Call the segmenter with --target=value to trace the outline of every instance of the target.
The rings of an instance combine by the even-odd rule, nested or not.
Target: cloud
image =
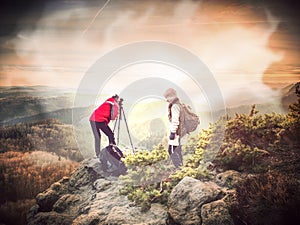
[[[272,34],[276,31],[279,21],[268,12],[253,10],[246,4],[226,4],[219,1],[101,1],[91,2],[75,1],[76,5],[65,2],[61,8],[56,7],[58,3],[45,6],[44,15],[37,20],[33,29],[22,28],[11,42],[18,57],[27,66],[15,67],[23,78],[34,84],[46,81],[46,85],[70,85],[76,87],[90,66],[104,54],[119,46],[136,41],[151,40],[165,41],[177,44],[198,55],[200,59],[206,63],[213,73],[223,93],[227,105],[235,105],[247,103],[260,102],[273,97],[277,94],[262,82],[264,71],[272,64],[280,61],[285,54],[272,51],[268,44]],[[188,83],[188,79],[176,79],[168,77],[178,83]],[[117,85],[125,84],[124,78]],[[137,69],[135,73],[143,73]],[[7,76],[12,74],[7,72]]]

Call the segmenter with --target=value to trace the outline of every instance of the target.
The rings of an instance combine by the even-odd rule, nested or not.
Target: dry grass
[[[78,166],[78,163],[58,156],[56,154],[38,151],[32,152],[24,152],[26,153],[10,151],[0,154],[0,181],[1,185],[0,190],[0,221],[11,225],[10,218],[13,221],[18,221],[18,224],[22,224],[28,209],[33,205],[35,196],[49,187],[53,183],[65,176],[69,176],[74,169]]]

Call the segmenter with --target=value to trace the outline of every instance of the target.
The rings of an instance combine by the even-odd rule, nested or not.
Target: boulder
[[[65,177],[59,181],[52,184],[48,189],[43,192],[38,194],[36,197],[36,202],[39,207],[38,211],[44,212],[48,212],[52,210],[53,206],[58,199],[59,199],[61,195],[67,193],[68,191],[68,187],[67,187],[69,180],[69,178]]]
[[[29,218],[27,225],[68,225],[72,224],[72,222],[74,218],[75,217],[69,214],[59,213],[51,211],[52,212],[42,212],[38,213],[38,215]]]
[[[215,181],[219,186],[229,188],[236,188],[243,179],[242,174],[236,171],[232,170],[229,170],[222,173],[217,174],[215,178]]]
[[[168,201],[168,211],[171,217],[174,222],[184,225],[193,224],[202,224],[201,215],[201,209],[202,205],[221,199],[224,195],[222,188],[218,186],[212,182],[203,182],[199,180],[189,177],[185,177],[175,186],[170,195]]]
[[[53,206],[55,203],[59,198],[59,196],[57,192],[51,189],[49,189],[41,193],[36,196],[36,202],[39,207],[39,211],[42,212],[49,212],[51,211]]]
[[[69,185],[70,190],[76,191],[77,190],[84,186],[90,185],[91,184],[98,179],[103,178],[104,178],[103,172],[102,172],[100,168],[101,166],[98,158],[90,158],[92,159],[87,159],[82,162],[81,163],[81,167],[76,170],[72,175],[70,178]]]
[[[101,212],[97,210],[90,213],[86,215],[81,215],[74,219],[72,224],[70,225],[89,225],[96,224],[94,225],[103,224],[104,220],[102,219],[101,218]]]
[[[60,213],[67,212],[72,213],[72,211],[78,211],[77,203],[80,202],[81,198],[81,196],[76,194],[65,194],[57,200],[53,206],[53,211]]]
[[[134,224],[155,225],[164,225],[166,224],[167,216],[167,208],[159,204],[152,204],[151,208],[149,211],[145,212],[141,212],[141,209],[137,207],[131,207],[128,205],[121,207],[114,207],[109,214],[106,219],[105,224],[115,225],[124,224]]]
[[[205,204],[201,207],[201,211],[202,225],[234,225],[234,223],[228,210],[227,205],[223,200],[218,200],[213,202]]]

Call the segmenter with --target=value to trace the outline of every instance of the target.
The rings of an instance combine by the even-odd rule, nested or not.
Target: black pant
[[[115,141],[114,134],[108,125],[104,122],[102,122],[90,121],[91,127],[94,135],[95,141],[95,152],[97,156],[100,154],[101,144],[101,135],[100,130],[107,136],[109,140],[109,144],[116,144]]]
[[[180,145],[178,146],[169,145],[168,148],[168,152],[173,163],[176,168],[177,168],[183,165],[183,161],[182,154],[181,146]]]

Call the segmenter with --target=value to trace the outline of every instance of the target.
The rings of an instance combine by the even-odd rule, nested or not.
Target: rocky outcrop
[[[216,182],[203,182],[186,176],[172,191],[169,198],[167,207],[157,203],[152,205],[149,211],[145,212],[140,208],[127,199],[127,197],[119,194],[119,190],[122,186],[121,181],[115,177],[106,177],[101,168],[98,158],[93,158],[84,161],[78,169],[74,172],[70,178],[66,177],[53,184],[45,191],[37,195],[36,200],[36,205],[32,207],[27,217],[28,225],[92,225],[142,224],[146,225],[181,224],[200,224],[205,225],[216,224],[229,225],[233,224],[229,211],[229,207],[235,202],[235,191],[226,187],[228,179],[230,184],[235,184],[239,179],[239,174],[233,171],[218,175],[219,186]]]
[[[188,177],[184,177],[179,183],[172,191],[169,197],[168,204],[168,211],[173,221],[179,224],[186,225],[198,224],[207,225],[213,224],[215,225],[219,224],[225,225],[229,225],[234,224],[229,213],[229,207],[234,204],[235,198],[233,197],[235,192],[232,189],[231,191],[226,188],[219,186],[213,182],[203,182],[199,180]]]
[[[159,204],[153,204],[150,210],[144,213],[141,213],[140,209],[136,208],[137,207],[132,208],[127,205],[123,207],[114,207],[109,214],[106,219],[105,224],[115,225],[124,224],[142,224],[153,225],[162,225],[166,224],[167,214],[166,207],[163,206]],[[142,216],[144,218],[141,220]]]
[[[202,182],[198,180],[188,177],[184,177],[179,183],[172,191],[169,197],[168,203],[170,215],[176,223],[187,225],[188,224],[201,224],[202,220],[200,215],[201,207],[203,204],[211,202],[215,200],[220,199],[223,194],[221,188],[214,183],[210,182]]]
[[[139,223],[148,224],[166,224],[167,215],[167,211],[166,207],[158,204],[152,206],[148,212],[142,213],[140,207],[133,205],[126,197],[119,194],[119,190],[122,185],[120,181],[115,177],[106,177],[101,170],[99,161],[96,157],[92,159],[85,160],[80,168],[76,170],[70,178],[66,177],[55,183],[48,189],[42,193],[38,194],[36,198],[36,205],[32,207],[27,217],[28,225],[75,225],[108,224],[135,224]]]

